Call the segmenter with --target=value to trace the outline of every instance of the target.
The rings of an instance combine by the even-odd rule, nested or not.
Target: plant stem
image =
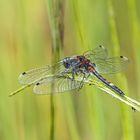
[[[53,63],[57,62],[60,57],[60,51],[63,46],[64,34],[64,25],[63,21],[64,15],[64,4],[62,0],[48,0],[48,12],[50,25],[51,29],[52,39],[52,56],[56,56],[52,58],[52,63]],[[51,117],[51,123],[50,127],[51,125],[50,132],[50,140],[54,140],[55,136],[54,131],[55,133],[55,111],[54,98],[52,94],[51,95],[51,99],[50,97],[51,105],[50,103]],[[55,85],[52,85],[52,91],[53,89]]]

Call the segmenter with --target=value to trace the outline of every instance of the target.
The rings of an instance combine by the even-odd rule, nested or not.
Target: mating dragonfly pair
[[[49,65],[44,67],[32,69],[26,72],[23,72],[19,77],[19,82],[24,85],[34,85],[34,86],[33,90],[35,94],[50,94],[59,93],[76,89],[80,89],[85,83],[85,81],[93,76],[95,77],[108,87],[121,95],[124,95],[124,92],[112,83],[107,81],[101,74],[111,74],[119,72],[123,69],[125,68],[128,63],[128,58],[127,58],[123,56],[117,57],[108,57],[108,54],[106,48],[102,46],[98,46],[98,47],[90,51],[85,52],[83,55],[67,57],[61,60],[57,63],[51,66]],[[77,75],[81,80],[76,80]]]

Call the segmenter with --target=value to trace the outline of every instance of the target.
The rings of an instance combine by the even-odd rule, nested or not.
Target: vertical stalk
[[[64,2],[61,0],[48,0],[48,13],[50,25],[52,37],[52,56],[54,56],[56,57],[52,57],[52,63],[53,63],[57,62],[60,56],[60,51],[63,46],[64,34],[64,19],[63,21],[64,15]],[[55,110],[54,99],[53,95],[51,95],[50,102],[51,102],[50,107],[51,113],[51,117],[50,134],[50,140],[54,140],[55,138]],[[52,90],[53,88],[56,85],[52,85]]]
[[[112,18],[110,18],[110,24],[112,37],[112,41],[114,45],[115,45],[117,49],[121,47],[118,46],[127,46],[125,47],[126,49],[124,50],[130,50],[132,49],[126,47],[129,45],[124,43],[126,42],[131,42],[128,44],[132,44],[132,40],[130,36],[129,38],[130,34],[132,36],[131,26],[128,24],[130,24],[129,17],[127,12],[128,12],[127,4],[123,0],[121,3],[121,8],[119,7],[120,3],[113,0],[109,0],[109,10],[111,10],[115,16],[112,16]],[[124,140],[134,140],[135,138],[133,126],[132,114],[123,106],[122,107],[122,121],[123,137]],[[120,78],[124,80],[120,80],[121,85],[123,86],[126,92],[127,95],[129,92],[126,77],[122,78]],[[124,10],[127,13],[125,14],[124,15]],[[122,15],[118,13],[123,13]],[[125,19],[123,22],[123,18],[125,18]],[[123,23],[126,22],[126,24]],[[124,27],[124,28],[121,27],[125,26]],[[134,50],[130,51],[133,52],[133,51]],[[123,24],[120,23],[122,22]],[[125,34],[124,36],[122,35]],[[125,10],[124,9],[125,7]],[[129,51],[128,52],[129,54]]]
[[[76,29],[77,33],[77,34],[79,38],[80,47],[81,46],[85,49],[87,45],[88,44],[84,44],[88,41],[87,40],[86,36],[84,36],[84,32],[82,24],[82,22],[80,22],[80,18],[78,14],[79,14],[78,11],[78,1],[74,0],[72,0],[72,3],[74,15],[75,24],[77,31]]]

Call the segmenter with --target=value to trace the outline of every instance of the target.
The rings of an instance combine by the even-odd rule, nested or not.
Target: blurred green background
[[[46,65],[51,63],[56,54],[52,50],[53,35],[52,32],[53,25],[51,14],[53,10],[49,4],[51,0],[0,0],[0,140],[49,140],[53,139],[50,135],[51,123],[53,120],[54,124],[54,140],[59,140],[140,140],[140,116],[139,112],[134,112],[126,105],[109,96],[95,87],[87,86],[77,92],[68,93],[55,95],[53,98],[54,112],[54,117],[52,120],[51,111],[51,100],[50,96],[38,96],[34,95],[31,87],[10,98],[8,95],[20,86],[17,79],[18,75],[22,72],[29,69]],[[126,71],[116,76],[108,76],[108,78],[121,88],[125,93],[131,97],[140,101],[140,62],[140,0],[65,0],[62,1],[63,9],[63,28],[64,30],[63,45],[60,58],[77,54],[81,54],[89,49],[93,49],[99,45],[104,45],[109,51],[110,56],[114,56],[125,55],[130,59],[130,63]],[[57,1],[52,0],[53,5]]]

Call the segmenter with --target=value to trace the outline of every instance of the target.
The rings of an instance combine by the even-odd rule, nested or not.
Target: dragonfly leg
[[[65,76],[71,79],[73,79],[68,75],[71,74],[73,73],[69,71],[64,71],[60,73],[63,75],[61,76]]]
[[[87,79],[90,75],[89,73],[87,76],[85,72],[81,70],[81,72],[83,75],[83,77],[80,83],[80,85],[79,89],[81,89],[83,87],[84,83],[84,79]]]
[[[72,71],[72,79],[73,81],[75,79],[75,75],[74,77],[75,73],[73,69]]]
[[[64,70],[66,71],[61,72],[62,75],[69,74],[71,72]]]
[[[78,67],[75,67],[74,69],[73,67],[71,74],[72,72],[72,80],[75,80],[75,75],[78,75],[78,73],[80,70],[76,68]]]

